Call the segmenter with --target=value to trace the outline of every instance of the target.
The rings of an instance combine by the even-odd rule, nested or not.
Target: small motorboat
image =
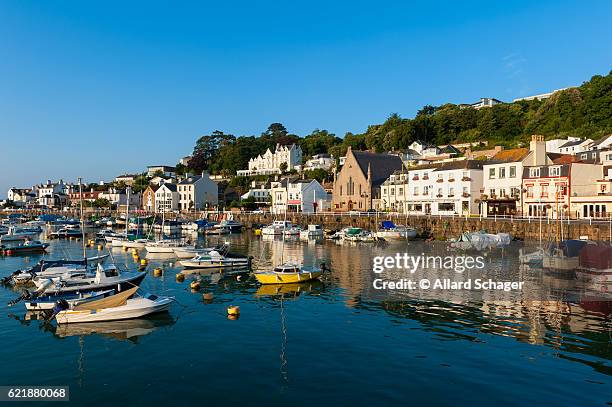
[[[57,230],[48,234],[48,238],[51,239],[68,238],[75,237],[79,238],[82,237],[82,232],[80,229],[71,227],[65,227]]]
[[[181,242],[177,240],[169,239],[162,239],[157,241],[146,243],[145,248],[148,253],[168,253],[173,254],[175,248],[186,247],[191,247],[195,248],[195,246],[187,246]]]
[[[153,243],[153,241],[149,239],[137,239],[133,240],[128,240],[123,242],[122,247],[125,248],[145,248],[147,244]]]
[[[542,267],[543,263],[544,253],[544,249],[540,248],[530,253],[523,253],[523,248],[519,248],[519,264],[526,264],[535,267]]]
[[[223,220],[218,224],[213,226],[213,228],[223,228],[227,229],[230,233],[234,233],[241,232],[243,227],[242,223],[231,219],[229,220]]]
[[[356,242],[371,243],[381,239],[376,236],[370,232],[365,231],[360,228],[355,227],[351,227],[344,230],[342,237],[344,241]]]
[[[33,280],[37,288],[36,293],[44,295],[53,295],[82,292],[99,291],[109,289],[114,289],[118,292],[127,290],[135,285],[139,285],[146,276],[146,272],[121,272],[114,266],[105,267],[99,263],[94,275],[88,273],[75,277],[58,277]]]
[[[0,246],[2,253],[9,256],[13,255],[28,254],[37,254],[44,253],[49,245],[49,243],[43,243],[37,240],[26,240],[23,244],[14,245]]]
[[[266,226],[261,229],[262,233],[262,235],[282,235],[284,231],[292,228],[292,226],[291,222],[285,221],[275,221],[270,225]]]
[[[187,269],[192,269],[196,268],[200,269],[205,268],[239,268],[250,267],[251,261],[251,257],[247,257],[231,254],[228,247],[224,246],[221,250],[212,250],[207,253],[199,254],[191,259],[181,261],[178,263]]]
[[[379,230],[375,234],[376,237],[382,238],[388,240],[402,240],[413,239],[417,237],[417,232],[415,228],[400,225],[396,225],[391,221],[383,221]]]
[[[322,228],[321,225],[315,224],[309,224],[306,230],[301,230],[300,233],[300,238],[303,239],[316,238],[323,237],[324,233]]]
[[[184,247],[178,247],[173,250],[176,257],[180,259],[191,259],[198,255],[204,254],[208,253],[213,250],[220,250],[220,248],[206,248]]]
[[[111,290],[98,291],[83,293],[79,293],[56,296],[41,296],[31,300],[26,300],[24,303],[27,310],[32,311],[53,309],[58,300],[64,300],[71,306],[73,306],[107,297],[114,294],[115,290],[109,289]]]
[[[283,235],[286,236],[299,236],[302,230],[300,226],[294,225],[292,227],[283,231]]]
[[[301,264],[292,262],[288,262],[276,267],[272,271],[258,272],[254,273],[255,276],[258,282],[262,284],[290,284],[311,281],[320,277],[325,269],[325,264],[319,269],[308,270],[303,268]]]
[[[58,324],[112,321],[137,318],[168,310],[175,299],[174,297],[159,296],[147,293],[141,294],[136,293],[140,287],[133,287],[123,292],[104,298],[79,304],[72,307],[65,301],[59,301],[53,309],[51,318],[55,318]]]

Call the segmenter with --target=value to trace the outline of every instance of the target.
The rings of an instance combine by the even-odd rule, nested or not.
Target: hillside
[[[296,142],[300,144],[306,158],[325,151],[338,156],[343,155],[349,145],[355,149],[367,149],[381,151],[405,149],[415,140],[429,142],[436,145],[487,140],[490,145],[501,145],[509,147],[525,144],[532,134],[542,134],[548,138],[573,136],[596,138],[612,133],[612,72],[605,76],[595,76],[580,86],[555,93],[548,99],[499,104],[489,108],[476,109],[450,104],[423,107],[412,120],[392,113],[384,123],[369,126],[363,134],[347,133],[342,139],[324,130],[317,130],[304,137],[290,134],[281,123],[274,123],[258,137],[250,136],[237,137],[217,131],[198,139],[194,151],[194,157],[188,166],[197,171],[206,169],[214,173],[234,174],[236,170],[246,168],[250,157],[265,152],[267,148],[274,149],[276,143]]]

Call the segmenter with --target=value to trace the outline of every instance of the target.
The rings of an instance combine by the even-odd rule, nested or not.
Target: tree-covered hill
[[[438,106],[426,106],[417,112],[414,118],[403,118],[393,112],[384,123],[369,126],[363,134],[347,133],[342,139],[324,130],[316,130],[304,137],[290,134],[282,124],[274,123],[258,137],[250,136],[237,137],[217,131],[198,139],[190,166],[195,171],[206,169],[214,173],[234,174],[236,170],[247,168],[249,158],[263,153],[269,148],[273,150],[277,143],[297,142],[301,145],[305,159],[317,153],[329,152],[337,156],[343,155],[348,147],[384,151],[405,149],[415,140],[432,143],[436,145],[487,140],[490,145],[501,145],[509,147],[525,144],[532,134],[541,134],[548,138],[565,137],[570,135],[595,139],[612,132],[612,72],[605,76],[595,76],[580,86],[555,93],[548,99],[499,104],[477,110],[471,107],[449,104]]]

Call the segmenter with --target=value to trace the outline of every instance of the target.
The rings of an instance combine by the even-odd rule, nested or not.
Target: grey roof
[[[363,151],[352,151],[353,154],[364,175],[367,176],[368,172],[368,165],[370,166],[372,178],[372,185],[375,186],[381,185],[393,172],[403,167],[403,163],[400,157],[393,155],[379,154]]]
[[[179,185],[189,185],[193,184],[199,180],[201,178],[203,178],[199,175],[194,175],[196,176],[191,176],[179,182]]]
[[[602,143],[609,139],[612,135],[607,135],[599,139],[594,141],[591,145],[592,147],[596,147],[600,145]]]
[[[585,141],[581,139],[579,140],[569,141],[560,146],[559,148],[564,148],[573,146],[582,144]]]
[[[167,187],[170,191],[175,192],[177,191],[177,185],[168,183],[163,183],[165,184],[160,185],[160,189],[163,186]]]
[[[461,160],[455,161],[442,163],[433,171],[441,171],[461,169],[482,169],[485,162],[481,160]]]

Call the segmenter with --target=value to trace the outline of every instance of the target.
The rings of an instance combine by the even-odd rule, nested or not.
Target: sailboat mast
[[[126,209],[126,220],[125,218],[126,226],[125,228],[126,240],[128,235],[129,219],[129,210],[130,198],[130,194],[131,188],[128,186],[126,189],[127,194]]]
[[[82,184],[82,179],[78,178],[79,187],[80,213],[81,230],[82,234],[82,242],[83,258],[86,260],[87,257],[86,254],[85,235],[84,224],[83,199]]]

